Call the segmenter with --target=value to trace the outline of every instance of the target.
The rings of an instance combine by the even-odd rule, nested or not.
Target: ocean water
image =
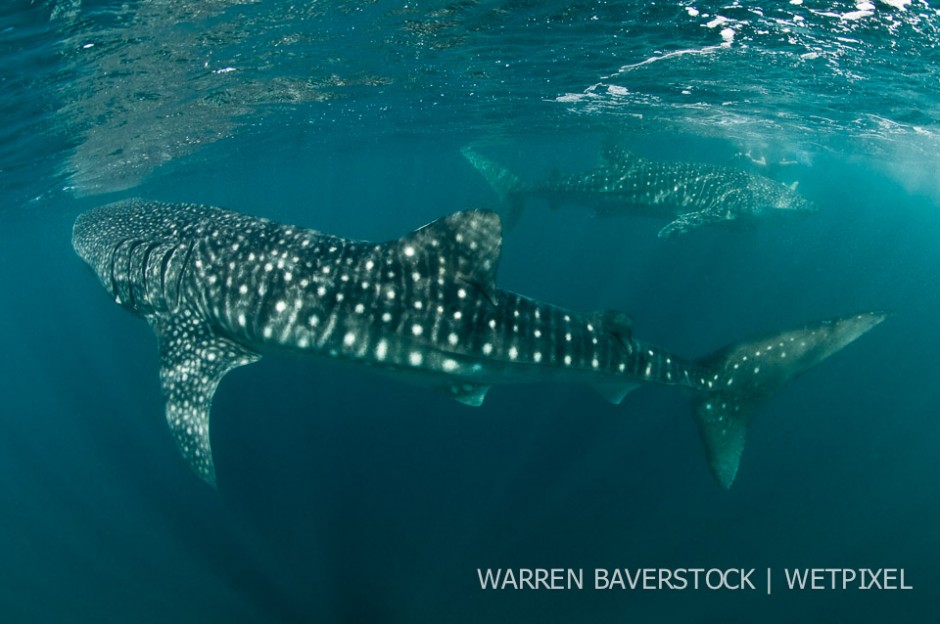
[[[940,6],[922,0],[747,2],[334,2],[22,0],[0,7],[0,493],[0,622],[922,622],[936,612],[940,456],[940,332]],[[499,199],[459,152],[470,143],[530,182],[595,167],[611,140],[648,159],[698,162],[734,167],[791,184],[821,208],[817,214],[742,228],[708,228],[665,241],[655,235],[666,222],[532,202],[504,240],[498,285],[577,310],[620,309],[632,314],[636,336],[691,358],[756,334],[862,310],[891,310],[889,320],[783,389],[756,412],[737,480],[729,492],[716,485],[706,463],[686,395],[674,388],[644,387],[612,407],[585,387],[550,384],[495,387],[481,408],[470,409],[436,392],[323,360],[272,356],[226,375],[215,398],[211,425],[219,489],[205,486],[181,458],[164,420],[155,339],[147,324],[113,304],[70,246],[72,222],[85,209],[124,197],[207,203],[358,239],[390,240],[457,209],[498,208]],[[756,590],[595,590],[594,568],[754,568]],[[787,590],[783,574],[791,568],[903,569],[910,590]],[[481,589],[477,570],[568,567],[586,571],[584,590]]]

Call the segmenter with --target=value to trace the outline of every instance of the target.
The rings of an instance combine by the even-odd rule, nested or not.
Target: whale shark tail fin
[[[520,218],[523,207],[523,198],[522,194],[525,189],[523,182],[513,173],[501,165],[483,156],[470,146],[466,146],[461,149],[461,153],[464,157],[483,177],[499,198],[499,212],[505,229],[508,230],[513,228]]]
[[[834,354],[888,317],[885,312],[870,312],[819,322],[736,344],[705,357],[698,364],[712,376],[705,381],[711,389],[695,399],[695,415],[711,470],[722,487],[729,489],[736,476],[745,442],[745,435],[754,407],[793,378]]]

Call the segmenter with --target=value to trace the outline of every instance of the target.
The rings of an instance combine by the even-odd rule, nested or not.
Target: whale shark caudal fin
[[[888,317],[885,312],[870,312],[820,322],[741,343],[712,354],[699,361],[703,371],[711,371],[714,389],[697,397],[694,405],[696,418],[711,470],[722,487],[729,489],[736,476],[752,411],[762,401],[791,379],[834,354]]]
[[[160,377],[166,404],[166,419],[182,454],[199,476],[209,484],[215,486],[216,480],[209,435],[209,419],[213,396],[222,377],[234,368],[257,361],[260,355],[227,338],[217,335],[207,323],[192,316],[184,316],[165,319],[157,317],[148,318],[158,338],[160,357]]]
[[[501,165],[481,155],[468,145],[461,149],[461,153],[464,157],[483,177],[498,197],[499,201],[498,211],[501,217],[503,226],[506,230],[512,229],[519,220],[523,206],[523,198],[522,193],[527,189],[522,181],[513,173]]]

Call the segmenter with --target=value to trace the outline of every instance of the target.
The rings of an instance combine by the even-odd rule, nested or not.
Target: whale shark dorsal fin
[[[602,153],[602,157],[605,163],[610,164],[615,164],[625,159],[627,152],[621,146],[613,144],[608,144],[603,146]]]
[[[424,226],[396,242],[404,258],[415,262],[434,261],[427,265],[434,271],[445,271],[448,279],[455,279],[480,289],[491,301],[495,301],[496,284],[495,277],[500,258],[502,239],[500,216],[492,211],[464,211],[455,213]]]
[[[591,315],[591,323],[602,332],[611,336],[624,349],[629,350],[632,339],[633,320],[627,313],[617,310],[598,310]],[[598,381],[590,385],[607,401],[613,404],[620,404],[626,395],[639,386],[635,383],[619,381]]]
[[[216,480],[209,435],[209,417],[214,393],[222,377],[231,369],[257,361],[261,356],[242,345],[215,333],[207,323],[199,321],[194,315],[183,314],[166,319],[157,317],[149,319],[158,337],[160,356],[160,377],[166,404],[166,419],[182,454],[199,476],[209,484],[215,486]]]
[[[607,167],[614,169],[623,169],[628,168],[640,162],[640,158],[628,150],[617,144],[608,142],[604,144],[602,148],[602,164]]]
[[[593,313],[592,318],[593,322],[600,326],[602,330],[616,338],[625,348],[632,338],[633,320],[627,313],[617,310],[599,310]]]

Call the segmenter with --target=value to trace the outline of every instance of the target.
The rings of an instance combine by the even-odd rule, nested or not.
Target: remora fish
[[[618,215],[648,216],[671,220],[659,233],[659,237],[666,238],[708,225],[732,222],[747,222],[775,215],[816,212],[815,205],[796,193],[796,185],[789,186],[759,175],[728,167],[689,162],[650,161],[616,148],[605,148],[602,165],[588,172],[569,175],[553,175],[540,184],[529,186],[509,170],[466,146],[461,153],[481,174],[498,196],[507,222],[510,226],[518,219],[526,199],[532,197],[542,198],[551,205],[576,205],[589,207],[599,216]]]
[[[380,243],[353,241],[212,207],[129,200],[80,214],[73,228],[73,245],[117,303],[148,320],[159,338],[160,376],[166,401],[166,417],[183,455],[203,479],[213,485],[216,479],[209,438],[209,411],[218,382],[230,369],[259,360],[263,351],[285,349],[370,364],[439,388],[465,404],[480,405],[492,384],[548,380],[585,381],[615,404],[641,382],[679,386],[693,391],[696,416],[711,467],[721,486],[730,487],[736,475],[752,407],[791,378],[841,349],[884,319],[884,313],[870,312],[825,321],[741,343],[698,361],[686,360],[633,338],[630,318],[621,312],[604,311],[583,315],[496,288],[495,279],[502,241],[500,219],[494,212],[472,211],[452,214],[396,240]]]

